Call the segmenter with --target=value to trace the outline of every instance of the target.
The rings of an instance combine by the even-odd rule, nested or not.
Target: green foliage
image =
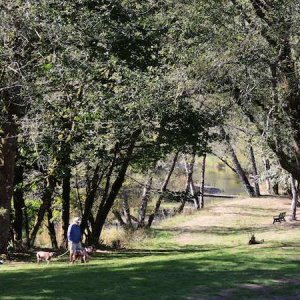
[[[71,174],[71,203],[79,209],[75,191],[74,169],[81,169],[78,175],[79,189],[83,203],[89,191],[93,171],[99,167],[100,178],[95,196],[97,205],[111,190],[112,184],[128,160],[131,173],[145,173],[174,152],[202,155],[210,152],[213,141],[219,142],[218,132],[215,127],[221,125],[231,129],[232,142],[240,145],[241,150],[247,147],[248,139],[257,146],[262,156],[269,153],[268,145],[276,155],[273,161],[280,164],[287,170],[298,174],[299,122],[299,4],[296,0],[267,2],[246,0],[214,1],[126,1],[107,1],[79,0],[69,1],[49,0],[21,2],[9,0],[0,5],[0,92],[0,132],[1,138],[10,117],[16,123],[18,139],[19,163],[25,170],[24,191],[31,223],[41,203],[32,199],[40,199],[43,192],[41,185],[51,175],[56,181],[52,206],[54,222],[59,222],[62,203],[62,182]],[[277,181],[285,179],[276,165],[267,175]],[[132,153],[128,154],[131,145],[135,145]],[[181,199],[184,195],[177,195],[172,198]],[[4,91],[10,91],[5,99]]]
[[[29,224],[28,224],[31,229],[34,224],[36,216],[38,212],[39,208],[41,204],[41,201],[38,199],[26,199],[25,201],[26,211],[28,218]]]
[[[293,157],[298,155],[293,144],[294,139],[298,145],[299,137],[298,130],[299,126],[298,119],[299,110],[294,104],[298,102],[299,88],[298,64],[299,58],[299,40],[297,34],[299,27],[299,4],[295,1],[276,1],[272,4],[262,1],[230,1],[221,3],[216,11],[208,7],[197,10],[195,23],[202,24],[202,17],[207,16],[205,28],[212,28],[212,33],[206,41],[201,29],[193,32],[201,44],[201,51],[200,60],[195,58],[194,74],[204,83],[204,88],[208,87],[217,92],[229,93],[232,98],[232,104],[240,106],[243,113],[256,125],[259,132],[279,158],[282,166],[292,173],[297,174],[292,166],[297,163]],[[217,12],[220,17],[220,22],[216,21]],[[192,51],[199,48],[191,47]]]

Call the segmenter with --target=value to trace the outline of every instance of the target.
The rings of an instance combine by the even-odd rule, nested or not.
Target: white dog
[[[55,254],[55,252],[40,251],[36,253],[37,263],[41,262],[39,261],[43,261],[45,260],[48,265]]]

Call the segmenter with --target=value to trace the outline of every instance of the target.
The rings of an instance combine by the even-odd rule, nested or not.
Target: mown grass
[[[211,206],[204,211],[190,216],[181,216],[162,222],[143,242],[131,243],[131,249],[110,253],[98,253],[89,264],[70,265],[63,261],[53,263],[47,266],[34,263],[15,263],[0,266],[0,299],[150,299],[300,299],[299,292],[300,286],[299,263],[300,247],[298,222],[272,225],[272,215],[278,210],[287,210],[289,203],[286,199],[263,199],[250,201],[239,199],[222,204],[222,209]],[[255,233],[259,239],[265,239],[264,244],[247,246],[248,235],[250,231]]]

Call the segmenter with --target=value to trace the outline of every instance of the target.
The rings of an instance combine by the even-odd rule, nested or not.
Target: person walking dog
[[[76,217],[73,219],[73,223],[69,225],[67,235],[69,247],[70,255],[70,262],[74,261],[76,257],[76,251],[81,250],[82,250],[81,239],[81,233],[80,222],[80,218]]]

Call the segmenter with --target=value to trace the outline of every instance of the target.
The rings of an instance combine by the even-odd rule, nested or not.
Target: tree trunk
[[[291,220],[295,221],[296,219],[297,206],[298,200],[299,192],[297,188],[297,183],[294,177],[292,175],[291,177],[291,185],[292,195],[291,212]]]
[[[107,171],[106,176],[106,180],[103,192],[101,201],[97,211],[95,222],[93,222],[92,227],[92,243],[94,244],[98,244],[98,242],[101,232],[102,228],[98,229],[97,226],[101,226],[101,217],[106,219],[107,215],[103,215],[104,209],[107,199],[109,196],[109,191],[113,192],[112,191],[112,188],[110,191],[111,185],[111,180],[116,164],[118,155],[120,152],[119,147],[119,145],[118,141],[115,145],[114,150],[114,155],[112,159],[112,161]],[[121,188],[123,183],[122,181],[120,188]],[[103,224],[102,226],[104,226],[104,222]],[[115,199],[112,201],[114,202]],[[100,229],[99,233],[98,232]]]
[[[46,211],[46,203],[42,203],[37,214],[37,219],[35,224],[31,232],[30,237],[30,241],[29,246],[32,247],[33,247],[35,242],[38,231],[40,228],[44,218]]]
[[[205,203],[204,200],[204,195],[205,179],[206,163],[206,154],[204,154],[202,162],[202,167],[201,178],[200,195],[201,199],[200,197],[200,208],[204,208]]]
[[[234,166],[235,169],[245,189],[245,190],[250,197],[254,197],[255,195],[253,187],[251,186],[247,177],[244,170],[243,169],[231,144],[230,139],[230,138],[226,133],[224,129],[225,128],[221,128],[221,133],[223,136],[226,143],[228,149],[230,153]]]
[[[58,249],[58,245],[56,237],[55,226],[52,219],[53,219],[53,216],[51,207],[50,206],[47,210],[48,220],[48,230],[52,245],[53,248]]]
[[[237,174],[236,170],[234,169],[228,161],[218,155],[214,153],[211,153],[215,156],[228,167],[235,173]]]
[[[269,174],[266,179],[266,187],[269,194],[272,194],[271,185],[271,181],[269,177]],[[268,173],[270,169],[270,163],[269,159],[264,159],[265,171]]]
[[[89,182],[87,186],[86,197],[85,201],[84,210],[82,218],[81,227],[82,232],[85,232],[86,229],[88,229],[88,222],[90,218],[93,205],[95,201],[99,185],[103,177],[103,173],[100,174],[100,165],[98,164],[94,170],[92,180],[90,181]]]
[[[26,206],[24,206],[24,211],[23,209],[24,217],[24,224],[26,240],[26,247],[29,248],[30,246],[30,237],[29,222],[27,210]]]
[[[274,195],[279,195],[279,184],[278,183],[274,183],[272,186],[272,190]]]
[[[250,197],[254,197],[255,195],[253,188],[250,184],[248,179],[238,159],[234,150],[230,144],[229,148],[230,147],[229,149],[234,165],[238,175],[240,178],[240,179],[244,186],[245,190]]]
[[[67,234],[68,229],[70,221],[70,206],[71,178],[71,173],[70,164],[66,164],[64,168],[64,174],[62,182],[62,238],[61,247],[66,249],[68,245]],[[70,158],[68,161],[70,162]]]
[[[195,196],[195,190],[193,187],[193,171],[195,159],[195,154],[193,154],[190,162],[187,162],[187,159],[185,159],[186,178],[185,194],[188,196],[188,194],[191,194]],[[182,200],[181,198],[181,203],[178,209],[177,208],[177,213],[181,213],[183,210],[186,203],[186,198],[185,196]],[[197,201],[196,202],[194,197],[194,203],[196,208],[199,209],[199,200]]]
[[[199,194],[196,189],[194,182],[193,178],[192,180],[191,178],[190,187],[190,192],[193,196],[194,201],[194,205],[197,210],[200,209],[200,205]]]
[[[109,212],[118,194],[119,190],[120,190],[125,179],[125,174],[127,170],[128,165],[124,162],[116,179],[112,185],[112,188],[110,193],[109,194],[100,210],[97,214],[94,224],[92,232],[93,239],[93,243],[98,246],[100,235],[101,233]]]
[[[126,192],[125,192],[123,196],[123,209],[126,220],[126,224],[129,229],[133,229],[133,226],[131,218],[130,209],[128,202],[128,196]]]
[[[133,134],[131,143],[128,148],[126,154],[124,157],[117,176],[111,187],[110,192],[104,200],[98,210],[97,215],[95,221],[93,225],[92,238],[95,245],[99,245],[99,238],[108,215],[121,188],[125,179],[125,176],[130,162],[132,158],[132,154],[135,147],[136,140],[140,133],[140,129]]]
[[[192,156],[192,160],[191,161],[187,166],[187,167],[186,171],[188,172],[189,182],[189,189],[190,193],[194,196],[194,205],[196,209],[200,209],[200,203],[198,193],[197,193],[193,179],[194,168],[195,160],[195,152]]]
[[[14,171],[16,155],[17,147],[17,138],[16,140],[17,128],[13,117],[11,114],[11,118],[4,125],[2,130],[3,132],[1,135],[1,143],[0,150],[1,148],[0,165],[0,253],[6,253],[9,240],[10,233],[11,211],[11,201],[13,193],[14,181]]]
[[[54,191],[56,183],[56,182],[55,178],[51,175],[50,175],[45,183],[42,199],[42,203],[37,214],[37,219],[31,234],[30,237],[30,246],[33,247],[38,231],[39,230],[44,219],[45,214],[47,211],[51,206],[52,198]]]
[[[254,150],[251,144],[250,143],[249,148],[250,158],[252,166],[252,170],[255,182],[253,183],[255,184],[254,187],[255,196],[258,197],[260,196],[260,189],[258,179],[258,175],[257,166],[254,153]]]
[[[22,246],[22,239],[23,219],[23,211],[25,210],[25,206],[23,189],[22,185],[23,181],[23,176],[24,168],[21,166],[16,166],[15,168],[15,172],[14,183],[15,189],[13,194],[14,216],[13,229],[17,248],[23,247]]]
[[[277,183],[272,184],[271,179],[270,181],[269,175],[266,180],[266,184],[267,188],[269,194],[278,195],[279,195],[279,184]],[[271,167],[269,159],[265,159],[264,162],[266,172],[269,172]]]
[[[166,192],[168,184],[175,168],[176,163],[178,159],[179,153],[177,151],[172,161],[172,163],[169,171],[162,185],[160,190],[161,192],[157,201],[153,212],[149,217],[147,227],[149,227],[150,228],[153,222],[155,215],[157,215],[158,212],[162,201],[163,199],[163,193]]]
[[[152,186],[153,177],[152,172],[151,172],[150,176],[146,184],[143,189],[143,192],[141,200],[141,205],[139,211],[139,216],[138,228],[142,228],[145,227],[145,220],[148,202],[150,197],[150,193]]]
[[[124,227],[126,224],[123,219],[120,212],[117,210],[113,210],[112,212],[117,220],[119,221],[120,225]]]

